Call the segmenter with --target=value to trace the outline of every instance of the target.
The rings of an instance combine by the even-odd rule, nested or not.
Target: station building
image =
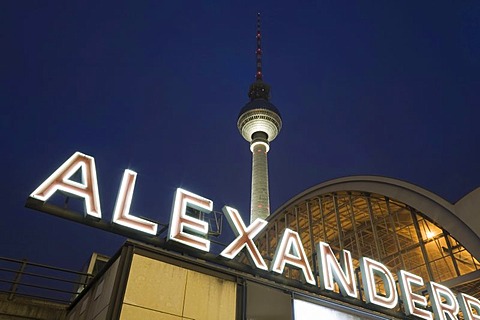
[[[418,301],[413,305],[425,311],[423,318],[439,319],[480,319],[480,262],[480,221],[476,212],[480,199],[480,189],[475,190],[453,205],[429,191],[402,181],[382,177],[362,176],[344,178],[326,182],[305,191],[288,201],[267,219],[268,225],[253,239],[267,264],[272,264],[286,228],[298,234],[317,284],[307,283],[303,272],[299,267],[287,261],[282,274],[256,268],[248,259],[249,255],[245,248],[232,260],[167,241],[161,247],[129,240],[110,261],[105,269],[99,274],[70,306],[67,319],[244,319],[259,320],[280,319],[423,319],[415,314],[408,315],[398,277],[400,269],[424,279],[424,284],[411,287],[411,294],[424,297],[426,305]],[[341,261],[341,252],[350,251],[356,280],[357,298],[342,294],[338,280],[330,290],[322,288],[317,246],[321,242],[328,243],[337,260]],[[363,256],[381,263],[391,272],[398,298],[393,307],[387,307],[366,301],[368,293],[363,282],[360,261]],[[440,307],[434,305],[432,294],[426,287],[432,281],[451,291],[456,297],[458,293],[471,297],[468,314],[458,306],[458,301],[448,301],[448,295],[438,294]],[[382,273],[374,273],[374,289],[380,299],[389,295]],[[458,311],[452,318],[447,309],[451,302]],[[294,257],[299,255],[292,251],[287,253]]]

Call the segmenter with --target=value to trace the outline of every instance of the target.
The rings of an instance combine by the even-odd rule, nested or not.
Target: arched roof
[[[451,203],[437,195],[427,190],[407,182],[391,178],[376,176],[351,176],[336,179],[325,182],[312,187],[302,192],[285,203],[272,214],[269,218],[270,221],[278,214],[294,204],[314,196],[332,192],[347,191],[358,191],[379,194],[399,201],[421,212],[430,219],[447,231],[465,247],[475,258],[480,259],[480,216],[477,212],[478,205],[480,205],[480,188],[473,191],[455,204]]]

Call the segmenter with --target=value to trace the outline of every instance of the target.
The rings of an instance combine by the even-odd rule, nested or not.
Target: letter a
[[[30,196],[43,201],[47,201],[56,191],[60,191],[70,196],[83,198],[85,202],[85,213],[96,218],[101,218],[101,213],[99,196],[96,171],[94,158],[77,151],[34,191]],[[81,183],[71,180],[71,177],[81,168]]]
[[[274,272],[282,274],[286,264],[299,268],[302,272],[307,283],[314,285],[317,283],[313,274],[300,238],[298,233],[290,229],[286,228],[280,242],[277,246],[270,269]]]

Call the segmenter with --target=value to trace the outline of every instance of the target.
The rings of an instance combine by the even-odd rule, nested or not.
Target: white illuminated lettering
[[[303,275],[307,283],[315,285],[316,281],[314,277],[298,233],[290,229],[286,228],[284,232],[279,245],[277,246],[271,267],[271,271],[282,274],[286,264],[299,268],[303,273]]]
[[[402,300],[403,310],[406,316],[428,320],[457,320],[460,310],[465,320],[480,320],[480,300],[464,293],[459,293],[455,296],[449,288],[431,281],[427,285],[429,300],[421,291],[425,284],[421,277],[403,270],[398,271],[399,293],[392,274],[384,264],[369,258],[360,257],[359,262],[366,303],[389,309],[397,307],[399,296]],[[75,221],[105,229],[105,224],[91,218],[102,219],[99,197],[95,158],[76,151],[42,183],[30,195],[35,201],[27,200],[27,207],[36,208]],[[236,237],[219,255],[225,259],[234,259],[245,249],[244,253],[254,267],[263,270],[283,274],[287,264],[291,267],[299,269],[306,283],[316,286],[317,278],[313,273],[299,234],[287,227],[278,241],[275,253],[269,268],[254,240],[269,224],[264,219],[256,219],[247,227],[238,211],[231,207],[225,206],[222,210]],[[174,197],[167,237],[168,241],[177,242],[198,250],[209,252],[211,243],[208,239],[209,225],[202,217],[213,210],[213,201],[182,189],[178,187]],[[318,261],[319,273],[319,286],[320,290],[339,291],[343,296],[358,299],[360,294],[351,253],[347,250],[341,250],[338,259],[329,244],[320,241],[315,247]],[[134,215],[130,213],[137,173],[127,168],[124,172],[115,204],[112,221],[113,232],[135,238],[135,234],[124,227],[152,235],[137,238],[152,244],[158,244],[158,240],[152,238],[158,234],[158,224],[154,222]],[[40,202],[47,202],[57,191],[69,196],[83,199],[86,217],[79,217]],[[265,145],[268,152],[268,144],[262,141],[251,144],[252,151],[259,145]],[[318,289],[311,291],[316,294]],[[313,312],[310,317],[317,315]]]
[[[97,181],[97,177],[94,158],[79,152],[76,152],[65,162],[33,192],[30,196],[45,202],[57,191],[62,192],[69,196],[84,198],[85,210],[86,214],[97,218],[101,218],[101,212]],[[81,170],[81,182],[72,181],[71,178],[78,170]]]
[[[453,294],[450,289],[444,286],[434,282],[429,282],[427,287],[429,294],[432,307],[436,320],[452,320],[457,319],[456,315],[458,314],[459,310],[459,305]]]
[[[199,219],[193,217],[186,214],[187,207],[191,207],[205,213],[210,213],[213,209],[213,202],[210,200],[197,195],[182,189],[178,188],[176,192],[170,222],[168,236],[168,240],[172,240],[192,247],[207,252],[210,250],[210,241],[204,238],[208,232],[208,223]]]
[[[334,291],[334,280],[338,285],[343,296],[349,296],[353,298],[358,298],[358,295],[356,283],[354,275],[354,271],[351,254],[348,250],[344,250],[340,257],[340,265],[329,245],[323,242],[319,242],[317,245],[317,254],[319,267],[321,274],[320,289]]]
[[[114,211],[112,222],[120,225],[153,235],[157,233],[158,224],[146,220],[132,215],[130,214],[130,210],[136,179],[137,173],[127,169],[124,173],[117,198]]]
[[[396,291],[394,279],[390,271],[381,263],[363,256],[360,260],[360,267],[362,276],[362,280],[366,298],[366,302],[381,306],[390,309],[394,308],[397,304],[398,300],[398,295]],[[383,283],[385,291],[385,295],[379,294],[376,289],[375,280],[375,275],[379,277]]]
[[[247,249],[249,260],[258,268],[264,270],[269,270],[265,262],[253,241],[253,240],[258,234],[268,223],[264,220],[258,218],[247,228],[240,215],[236,209],[226,206],[222,209],[229,223],[229,224],[237,237],[234,241],[221,252],[220,255],[229,259],[233,259],[243,248]]]
[[[457,294],[457,299],[461,310],[463,314],[464,320],[480,320],[480,301],[477,299],[469,295],[462,293]],[[473,310],[475,310],[476,314],[473,313]]]
[[[403,302],[403,307],[406,315],[411,315],[419,317],[426,320],[433,320],[433,314],[429,311],[422,309],[427,307],[427,300],[424,296],[414,293],[413,294],[412,285],[420,287],[424,287],[424,282],[422,278],[414,274],[407,272],[401,269],[398,273],[398,277],[400,288],[401,294],[401,298]],[[422,307],[420,309],[418,306]]]

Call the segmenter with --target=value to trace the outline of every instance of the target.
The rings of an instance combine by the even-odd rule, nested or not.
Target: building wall
[[[112,302],[113,289],[117,278],[117,271],[119,267],[120,259],[117,259],[105,273],[95,282],[94,286],[90,288],[82,298],[72,309],[68,314],[68,320],[103,320],[107,319],[108,310]]]
[[[120,317],[121,320],[134,319],[150,319],[154,320],[161,319],[175,320],[180,319],[213,320],[217,319],[222,320],[235,319],[236,309],[236,283],[190,270],[136,254],[134,254],[129,274]]]

